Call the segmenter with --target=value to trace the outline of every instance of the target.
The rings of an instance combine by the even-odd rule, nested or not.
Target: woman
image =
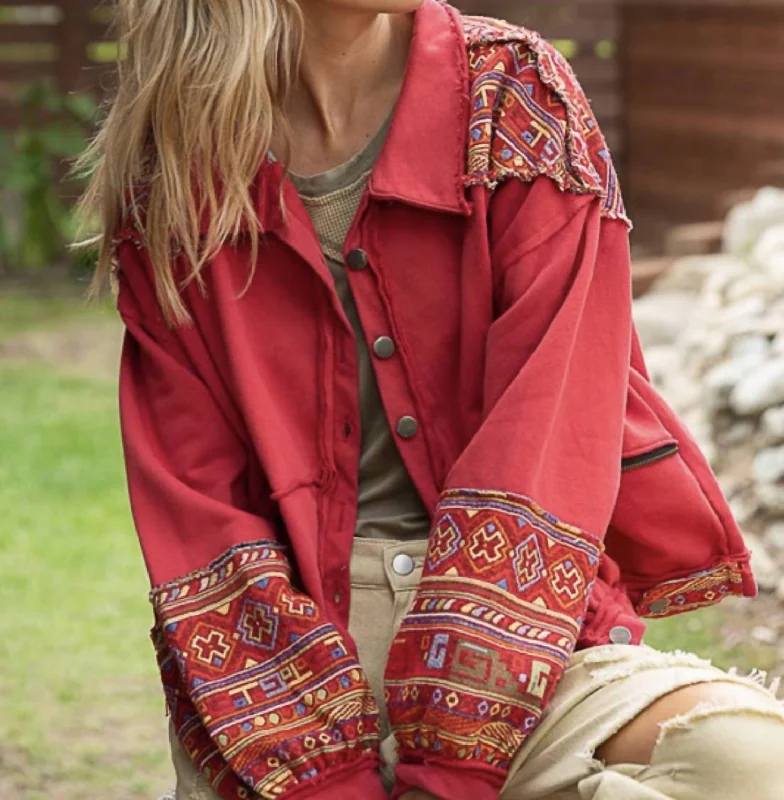
[[[716,483],[693,440],[650,386],[631,320],[628,225],[610,157],[587,102],[564,59],[532,32],[490,20],[465,18],[438,0],[124,0],[120,5],[127,58],[121,67],[118,96],[86,159],[98,165],[82,208],[102,216],[100,274],[114,262],[120,312],[127,328],[121,374],[122,428],[132,506],[153,588],[154,637],[170,716],[179,798],[384,798],[472,800],[780,797],[784,757],[784,713],[770,691],[685,654],[660,654],[642,645],[643,616],[665,616],[755,591],[746,549]]]

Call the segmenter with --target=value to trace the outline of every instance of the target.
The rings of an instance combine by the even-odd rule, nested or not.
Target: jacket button
[[[366,252],[361,249],[353,249],[347,254],[346,263],[349,268],[355,271],[364,269],[368,263],[368,257]]]
[[[413,560],[408,554],[399,554],[392,560],[392,567],[395,573],[401,576],[405,576],[409,575],[414,571],[415,565]]]
[[[414,437],[418,430],[418,423],[416,419],[410,416],[404,416],[399,419],[396,429],[399,436],[405,439],[409,439]]]
[[[376,356],[381,359],[389,359],[396,353],[396,346],[394,342],[390,337],[383,336],[378,338],[377,338],[373,344],[373,350]]]
[[[624,626],[617,626],[610,629],[609,636],[611,643],[621,645],[629,645],[632,641],[632,634],[631,630]]]

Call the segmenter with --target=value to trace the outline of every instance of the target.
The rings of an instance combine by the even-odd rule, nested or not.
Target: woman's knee
[[[686,686],[660,698],[596,750],[596,757],[609,766],[619,764],[650,764],[655,750],[667,731],[688,726],[704,715],[732,715],[746,712],[757,715],[778,717],[781,723],[781,734],[784,738],[784,713],[781,706],[769,692],[740,683],[717,681]],[[744,730],[753,730],[748,726],[744,726]],[[726,727],[729,735],[732,726]]]

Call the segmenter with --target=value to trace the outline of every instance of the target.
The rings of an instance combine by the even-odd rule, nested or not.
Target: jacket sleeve
[[[491,250],[496,286],[496,314],[486,344],[483,423],[450,472],[435,515],[422,579],[412,606],[392,644],[385,678],[390,718],[399,743],[396,797],[408,787],[420,787],[449,800],[496,799],[514,756],[538,724],[575,647],[588,610],[588,600],[597,579],[605,534],[618,492],[632,335],[630,262],[627,224],[605,216],[598,198],[563,192],[547,177],[528,184],[512,180],[497,190],[491,209]]]
[[[249,787],[263,797],[341,800],[346,797],[385,798],[377,771],[378,711],[368,683],[352,651],[315,603],[292,583],[292,567],[273,513],[259,501],[243,425],[200,347],[196,326],[169,330],[162,322],[156,307],[144,252],[126,241],[119,244],[119,309],[126,325],[120,384],[122,434],[132,510],[153,586],[154,638],[168,708],[176,734],[195,765],[223,799],[249,798]]]

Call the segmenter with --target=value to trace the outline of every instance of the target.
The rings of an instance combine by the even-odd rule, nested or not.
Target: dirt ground
[[[37,361],[47,363],[66,373],[104,380],[112,380],[116,378],[122,342],[122,327],[119,322],[107,320],[98,322],[72,323],[60,329],[51,331],[31,331],[13,336],[0,344],[0,358],[11,361]]]

